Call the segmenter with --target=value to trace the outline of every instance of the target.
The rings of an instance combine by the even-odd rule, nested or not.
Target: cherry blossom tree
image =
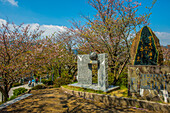
[[[132,40],[132,38],[135,36],[131,34],[136,34],[136,30],[142,26],[147,25],[149,24],[148,19],[151,13],[147,13],[141,14],[138,13],[138,9],[141,4],[136,1],[128,0],[89,0],[89,3],[97,12],[93,19],[89,18],[90,17],[83,16],[87,21],[86,25],[81,26],[80,24],[76,22],[72,22],[75,30],[75,32],[80,37],[76,40],[80,43],[78,45],[79,49],[85,53],[89,53],[90,52],[95,51],[98,53],[108,53],[109,57],[109,63],[110,71],[114,77],[113,76],[114,81],[111,83],[115,85],[118,80],[119,80],[119,76],[123,71],[128,63],[130,58],[130,48]],[[149,8],[151,9],[153,6]]]
[[[76,44],[74,40],[74,33],[68,29],[64,32],[60,32],[51,36],[48,36],[40,41],[39,43],[33,50],[30,54],[33,57],[31,57],[34,62],[32,62],[31,69],[34,73],[35,74],[43,75],[43,73],[54,75],[55,73],[55,77],[62,77],[63,75],[63,74],[72,76],[75,75],[76,71],[77,71],[76,60],[76,56],[73,51],[74,47]]]
[[[59,71],[57,73],[58,76],[61,76],[61,72],[65,72],[63,71],[67,72],[65,73],[73,77],[73,75],[74,77],[77,71],[77,66],[76,61],[77,63],[76,56],[75,52],[77,48],[76,47],[77,44],[75,39],[76,35],[72,30],[67,28],[65,32],[59,32],[59,33],[55,35],[51,38],[53,43],[55,44],[53,45],[57,45],[60,51],[58,51],[58,57],[54,60],[56,60],[55,63],[55,70]]]
[[[4,97],[4,101],[7,101],[8,97],[9,99],[9,95],[8,93],[10,90],[14,82],[23,76],[27,73],[29,73],[30,69],[29,70],[32,61],[33,63],[33,60],[30,54],[37,45],[39,42],[38,38],[40,37],[43,32],[44,31],[39,30],[39,27],[32,31],[30,31],[30,25],[25,26],[24,27],[22,23],[21,25],[10,24],[7,22],[6,24],[2,24],[0,30],[0,73],[1,81],[0,90],[2,93]]]
[[[164,61],[163,62],[164,65],[170,66],[170,45],[167,45],[167,47],[165,46],[161,46],[163,57]]]

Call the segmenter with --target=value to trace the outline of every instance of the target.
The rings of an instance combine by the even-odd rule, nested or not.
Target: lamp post
[[[49,76],[47,72],[47,79],[49,79]]]
[[[54,73],[53,66],[52,69],[52,80],[53,82]]]
[[[41,82],[41,74],[40,76],[40,84]]]
[[[33,79],[33,72],[31,70],[31,76]]]

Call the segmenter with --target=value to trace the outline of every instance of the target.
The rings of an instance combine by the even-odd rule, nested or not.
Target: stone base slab
[[[109,87],[105,90],[101,89],[101,87],[100,87],[96,84],[89,85],[83,84],[73,83],[75,84],[69,84],[69,86],[73,86],[78,87],[91,89],[96,90],[100,90],[105,92],[109,92],[113,90],[119,89],[121,87],[117,86],[109,85]]]

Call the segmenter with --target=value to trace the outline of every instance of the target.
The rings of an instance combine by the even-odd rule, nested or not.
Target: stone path
[[[32,95],[9,106],[1,110],[0,109],[0,113],[29,113],[27,112],[36,113],[147,113],[150,111],[144,111],[136,109],[128,108],[117,107],[113,107],[111,108],[105,105],[104,103],[98,102],[97,103],[93,101],[82,99],[84,98],[77,98],[73,96],[65,94],[59,89],[61,88],[50,88],[52,89],[48,89],[32,90],[31,93]]]
[[[13,92],[14,90],[22,87],[27,89],[31,89],[33,87],[29,87],[28,84],[25,84],[23,85],[11,88],[11,90],[9,92],[9,97],[13,96]],[[35,85],[35,86],[39,84],[41,84],[43,83],[40,83],[36,84]]]
[[[23,95],[12,100],[0,105],[0,110],[18,101],[26,98],[31,95],[33,94],[26,94],[24,95]]]
[[[33,87],[29,87],[28,84],[25,84],[23,85],[11,88],[9,92],[9,99],[12,95],[13,97],[13,91],[16,89],[23,87],[27,89],[31,89]],[[0,101],[2,101],[2,93],[0,91]],[[35,85],[41,84],[43,83],[39,83]]]

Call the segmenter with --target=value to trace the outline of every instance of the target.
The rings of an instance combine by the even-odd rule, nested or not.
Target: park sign
[[[163,61],[163,57],[161,49],[159,42],[159,40],[154,33],[149,27],[145,26],[137,33],[137,34],[133,41],[131,48],[131,64],[134,65],[162,65]]]
[[[165,74],[140,74],[140,86],[141,84],[140,88],[145,89],[149,89],[154,90],[152,89],[161,90],[167,90],[167,84],[166,79],[167,81],[167,75]]]

